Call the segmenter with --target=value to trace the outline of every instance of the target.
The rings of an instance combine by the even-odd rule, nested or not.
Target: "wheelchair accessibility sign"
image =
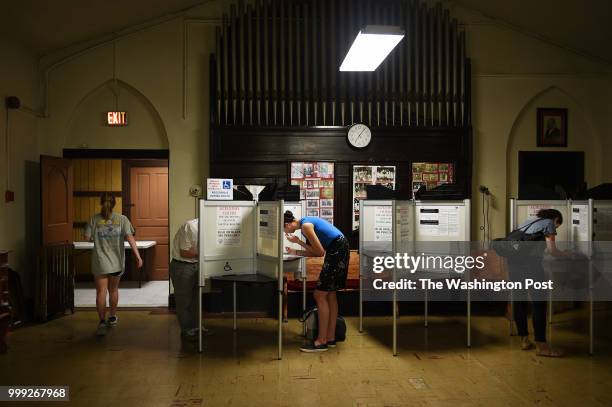
[[[207,200],[233,200],[233,179],[224,179],[209,178],[207,181]]]

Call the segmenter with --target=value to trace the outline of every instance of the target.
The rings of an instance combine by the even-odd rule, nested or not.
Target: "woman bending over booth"
[[[332,224],[318,217],[304,217],[298,220],[293,215],[292,211],[285,211],[284,216],[284,230],[289,241],[300,245],[304,250],[298,250],[291,248],[286,248],[290,254],[308,257],[320,257],[325,256],[323,265],[317,282],[317,286],[314,292],[314,297],[318,310],[318,336],[313,343],[306,344],[299,349],[304,352],[312,352],[327,351],[329,347],[336,347],[335,333],[338,310],[336,291],[345,287],[348,272],[349,258],[349,243],[343,234]],[[307,240],[303,242],[293,234],[298,228]]]

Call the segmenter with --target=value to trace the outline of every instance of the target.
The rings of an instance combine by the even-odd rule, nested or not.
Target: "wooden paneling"
[[[122,213],[122,200],[121,196],[122,186],[122,167],[121,160],[91,159],[73,159],[74,186],[73,200],[74,204],[74,224],[73,233],[75,241],[83,241],[84,223],[88,222],[100,209],[99,197],[102,192],[114,192],[116,200],[115,213]]]

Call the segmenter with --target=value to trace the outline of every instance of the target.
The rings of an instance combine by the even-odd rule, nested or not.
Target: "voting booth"
[[[393,256],[397,253],[414,253],[430,255],[451,253],[464,256],[469,247],[470,235],[470,201],[411,201],[389,200],[360,200],[360,232],[359,236],[360,266],[359,331],[363,331],[363,282],[371,268],[373,258],[379,256]],[[392,293],[393,313],[393,354],[397,356],[397,289]],[[416,270],[417,276],[422,276],[427,272],[427,278],[449,278],[450,272],[442,270]],[[390,270],[394,282],[403,277],[407,271]],[[468,294],[468,324],[467,344],[471,345],[470,326],[470,307]],[[427,326],[427,296],[425,296],[425,326]]]
[[[202,288],[216,281],[233,282],[233,317],[234,329],[237,329],[236,285],[242,283],[275,283],[277,288],[278,304],[278,358],[282,358],[282,300],[284,235],[283,228],[284,201],[269,202],[241,201],[216,201],[200,200],[199,228],[200,306],[200,329],[202,324]],[[199,331],[199,350],[202,351],[202,329]]]
[[[557,209],[563,216],[564,222],[557,230],[556,243],[561,250],[567,249],[588,259],[586,272],[588,277],[587,287],[588,291],[589,325],[589,353],[593,355],[594,324],[593,303],[593,264],[600,260],[607,261],[612,258],[612,253],[606,253],[606,246],[595,255],[593,241],[605,241],[612,240],[612,201],[595,201],[590,199],[581,201],[567,200],[520,200],[510,199],[510,230],[514,230],[527,221],[536,218],[537,212],[541,209]],[[543,259],[544,269],[553,274],[563,270],[562,260],[558,260],[549,255],[545,255]],[[552,323],[552,311],[553,295],[551,290],[548,299],[548,309],[549,327]],[[597,219],[599,215],[601,222]],[[593,256],[598,256],[595,260]]]

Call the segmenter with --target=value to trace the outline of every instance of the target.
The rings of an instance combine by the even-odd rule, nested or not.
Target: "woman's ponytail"
[[[100,214],[105,220],[109,220],[116,202],[115,198],[112,193],[106,192],[101,195],[100,199],[101,209]]]

